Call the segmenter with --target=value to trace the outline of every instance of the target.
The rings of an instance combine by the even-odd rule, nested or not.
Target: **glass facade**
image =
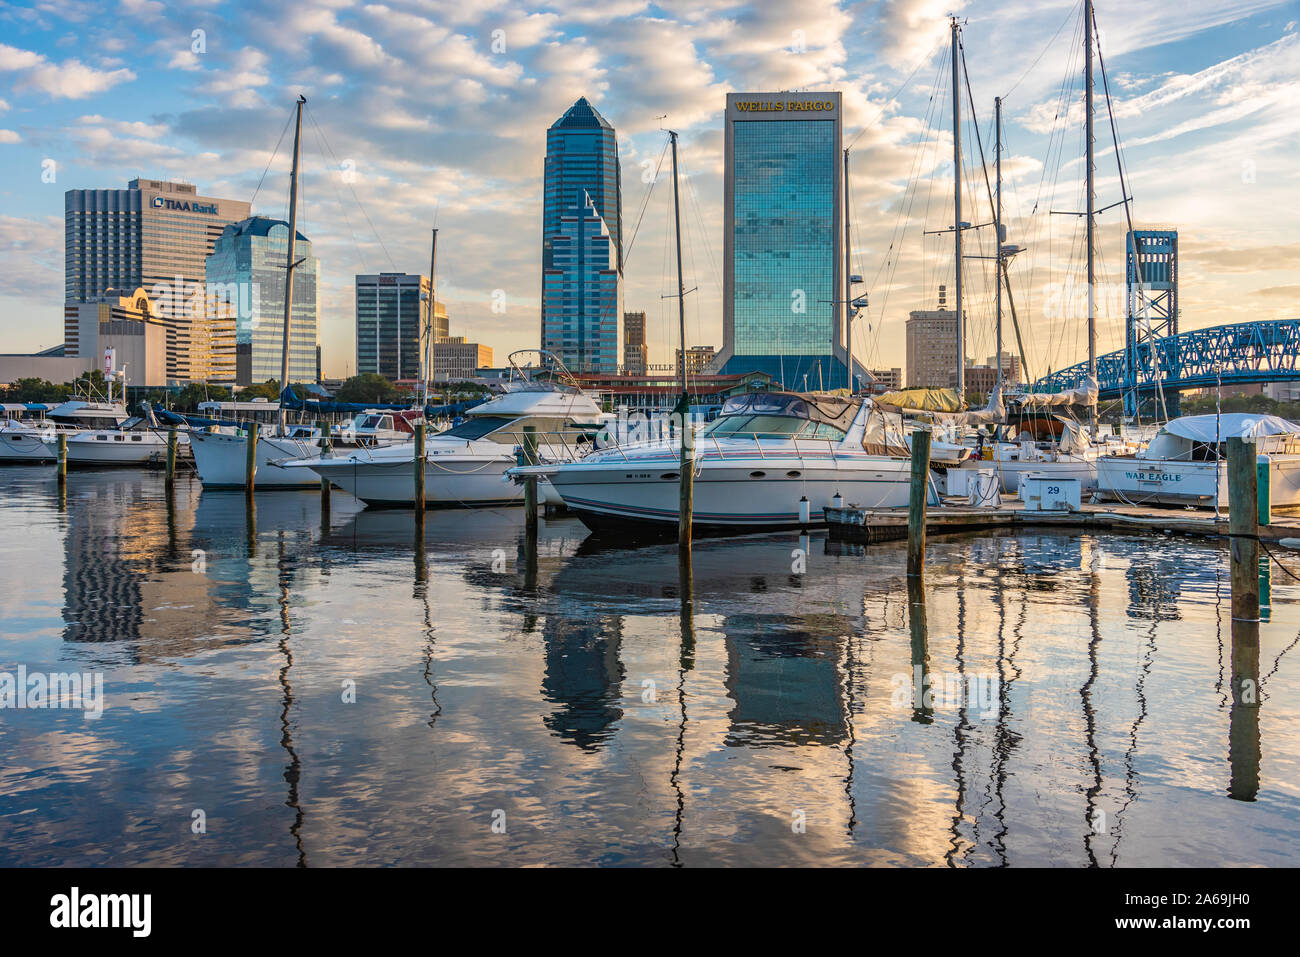
[[[793,389],[841,388],[848,383],[843,348],[842,264],[840,205],[841,176],[839,94],[732,95],[728,97],[727,124],[726,252],[727,288],[724,304],[724,344],[719,371],[731,375],[760,370]]]
[[[619,292],[622,261],[621,183],[615,129],[582,97],[548,130],[544,175],[541,347],[555,352],[572,371],[616,372],[621,359]]]
[[[285,273],[289,230],[286,222],[257,216],[226,227],[207,261],[206,275],[210,294],[235,308],[237,350],[247,353],[248,371],[240,370],[239,384],[246,385],[280,378],[282,350]],[[316,381],[317,307],[318,260],[313,256],[311,242],[298,233],[294,258],[305,260],[294,269],[293,302],[290,333],[290,381]]]
[[[421,342],[430,284],[427,277],[412,274],[387,273],[356,276],[357,374],[376,373],[392,380],[419,379],[422,359]],[[434,339],[448,335],[448,322],[445,306],[439,302],[434,317]]]

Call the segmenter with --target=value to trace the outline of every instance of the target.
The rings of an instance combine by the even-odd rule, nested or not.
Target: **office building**
[[[571,372],[616,373],[621,359],[622,343],[620,298],[621,286],[617,262],[618,250],[590,195],[584,194],[581,206],[573,206],[561,216],[556,233],[551,238],[551,266],[543,271],[543,348],[557,355]]]
[[[288,249],[288,224],[281,220],[255,216],[225,227],[207,264],[208,291],[218,302],[234,307],[236,331],[237,384],[243,386],[281,378],[281,368],[286,261]],[[312,243],[299,232],[294,246],[295,260],[302,260],[293,271],[294,276],[289,371],[290,382],[316,382],[318,260],[312,254]]]
[[[723,346],[714,364],[721,373],[765,372],[789,388],[841,388],[847,385],[843,264],[842,106],[840,93],[728,93],[725,113]]]
[[[493,359],[493,351],[490,347],[474,342],[468,342],[465,337],[449,337],[443,336],[435,341],[433,381],[444,382],[468,381],[477,377],[478,370],[491,367]]]
[[[703,374],[715,358],[715,350],[713,346],[690,346],[685,352],[685,372],[688,377],[697,376]],[[675,355],[675,371],[678,377],[682,376],[683,354],[682,349],[677,349]]]
[[[646,336],[646,312],[625,312],[623,340],[624,344],[623,365],[623,373],[627,375],[642,376],[648,372],[648,346]]]
[[[957,324],[956,312],[942,308],[934,310],[915,310],[910,312],[906,325],[906,374],[908,388],[951,388],[955,382],[955,374],[958,367]]]
[[[113,350],[116,370],[125,370],[129,385],[161,388],[177,382],[172,366],[175,347],[174,326],[157,314],[156,308],[142,287],[127,296],[111,289],[89,301],[64,303],[64,355],[78,357],[90,363],[90,368],[102,367],[102,358],[106,351]]]
[[[620,307],[623,248],[620,171],[615,130],[585,98],[581,98],[548,129],[544,174],[542,248],[541,347],[557,354],[572,371],[616,372],[622,358],[621,315]]]
[[[874,381],[875,387],[873,391],[880,393],[898,391],[903,387],[903,370],[898,367],[892,367],[888,369],[872,369],[867,371]]]
[[[1002,375],[1005,383],[1012,384],[1020,384],[1022,375],[1022,367],[1019,355],[1005,350],[1001,354]],[[998,366],[998,356],[990,356],[986,361],[986,365],[996,370]]]
[[[421,374],[423,332],[427,316],[430,283],[427,276],[403,273],[356,275],[355,283],[356,353],[358,374],[375,373],[394,381],[401,379],[418,380]],[[437,302],[433,321],[435,342],[448,336],[448,319],[445,305]]]

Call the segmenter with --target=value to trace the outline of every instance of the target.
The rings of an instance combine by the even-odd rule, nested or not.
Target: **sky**
[[[962,23],[964,220],[979,226],[993,219],[979,148],[991,165],[993,98],[1004,97],[1003,189],[1008,241],[1026,248],[1011,264],[1012,288],[1031,376],[1085,359],[1087,344],[1081,301],[1083,204],[1082,3],[1071,0],[955,0],[590,2],[263,0],[0,1],[0,321],[7,353],[43,349],[62,341],[63,191],[72,188],[121,188],[134,176],[192,181],[203,195],[253,200],[256,213],[286,215],[290,149],[281,139],[299,91],[306,96],[300,225],[321,261],[320,332],[327,377],[355,372],[353,275],[368,271],[428,271],[430,227],[439,227],[438,284],[454,334],[492,346],[499,365],[512,350],[538,346],[543,162],[546,128],[580,96],[586,96],[617,129],[624,187],[626,309],[646,310],[651,363],[670,361],[677,342],[670,247],[671,183],[663,156],[668,126],[680,131],[688,343],[721,345],[723,111],[726,92],[842,90],[851,164],[852,259],[871,304],[854,327],[855,352],[870,367],[903,366],[907,312],[936,306],[935,289],[953,281],[952,237],[924,233],[951,226],[953,183],[948,14]],[[1111,134],[1113,114],[1134,225],[1175,226],[1180,234],[1182,329],[1300,313],[1300,0],[1182,0],[1177,5],[1097,0],[1096,12],[1111,109],[1098,73],[1097,162],[1098,258],[1103,308],[1098,324],[1099,352],[1121,346],[1124,212]],[[980,361],[994,352],[993,287],[987,260],[966,260],[969,356]],[[966,233],[972,257],[992,251],[990,228]]]

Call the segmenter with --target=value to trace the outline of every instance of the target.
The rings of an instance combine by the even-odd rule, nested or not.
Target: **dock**
[[[1176,534],[1213,538],[1226,537],[1229,532],[1228,510],[1224,508],[1217,519],[1207,510],[1174,508],[1146,508],[1119,504],[1083,505],[1077,510],[1063,511],[1029,510],[1018,499],[1011,499],[998,506],[971,506],[954,502],[926,508],[926,535],[1039,527],[1067,527],[1135,533]],[[908,530],[908,508],[865,509],[854,507],[826,507],[823,513],[832,532],[846,539],[869,543],[906,539]],[[1300,546],[1300,514],[1273,515],[1270,524],[1259,526],[1259,539],[1273,544],[1293,539]]]

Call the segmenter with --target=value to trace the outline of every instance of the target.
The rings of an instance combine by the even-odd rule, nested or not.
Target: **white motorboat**
[[[533,381],[521,373],[506,386],[508,391],[466,411],[466,422],[426,439],[425,500],[427,506],[477,506],[522,503],[523,489],[506,481],[505,471],[517,464],[516,449],[525,442],[526,429],[532,429],[540,458],[569,458],[590,448],[594,434],[606,420],[593,400],[581,391],[560,365],[560,377]],[[413,442],[378,448],[360,448],[338,455],[304,457],[278,463],[284,471],[321,476],[371,506],[413,507],[415,494]]]
[[[117,428],[129,418],[129,414],[121,403],[109,401],[97,401],[78,399],[71,399],[56,406],[48,412],[46,419],[62,429],[108,429]]]
[[[996,440],[980,442],[971,458],[962,467],[995,470],[1003,492],[1019,493],[1022,478],[1029,473],[1057,479],[1079,479],[1081,491],[1088,492],[1097,487],[1097,460],[1101,450],[1089,442],[1077,424],[1062,417],[1055,417],[1050,423],[1053,427],[1045,436],[1023,429],[1014,441]]]
[[[319,477],[302,469],[283,469],[280,464],[287,460],[299,461],[319,457],[321,453],[319,428],[304,424],[287,426],[282,434],[274,426],[261,433],[257,444],[254,482],[255,488],[310,488],[319,486]],[[204,488],[243,488],[246,484],[248,439],[246,430],[222,426],[189,432],[197,471]],[[354,448],[372,448],[411,440],[415,428],[424,420],[421,410],[398,411],[371,409],[357,414],[351,422],[332,433],[331,444]]]
[[[54,444],[56,440],[55,426],[51,423],[41,422],[34,423],[8,419],[0,428],[0,463],[19,463],[36,464],[55,460]]]
[[[911,488],[909,450],[899,429],[887,425],[885,414],[868,401],[814,393],[758,392],[728,398],[719,417],[694,435],[694,528],[702,533],[756,531],[824,525],[823,509],[837,502],[867,508],[907,506]],[[512,477],[547,476],[566,505],[594,530],[633,528],[667,531],[678,525],[680,443],[672,439],[596,451],[577,461],[515,468]]]
[[[1300,506],[1300,425],[1275,416],[1238,413],[1183,416],[1164,425],[1146,448],[1134,454],[1105,456],[1098,458],[1098,498],[1140,505],[1157,504],[1226,507],[1228,503],[1226,439],[1236,436],[1253,442],[1262,464],[1267,464],[1270,503],[1277,508]]]
[[[134,417],[121,423],[120,427],[109,429],[92,429],[67,434],[67,460],[69,467],[90,467],[141,466],[153,461],[165,461],[168,441],[166,432],[156,430],[142,417]],[[187,444],[186,436],[182,434],[177,437],[179,446]]]

